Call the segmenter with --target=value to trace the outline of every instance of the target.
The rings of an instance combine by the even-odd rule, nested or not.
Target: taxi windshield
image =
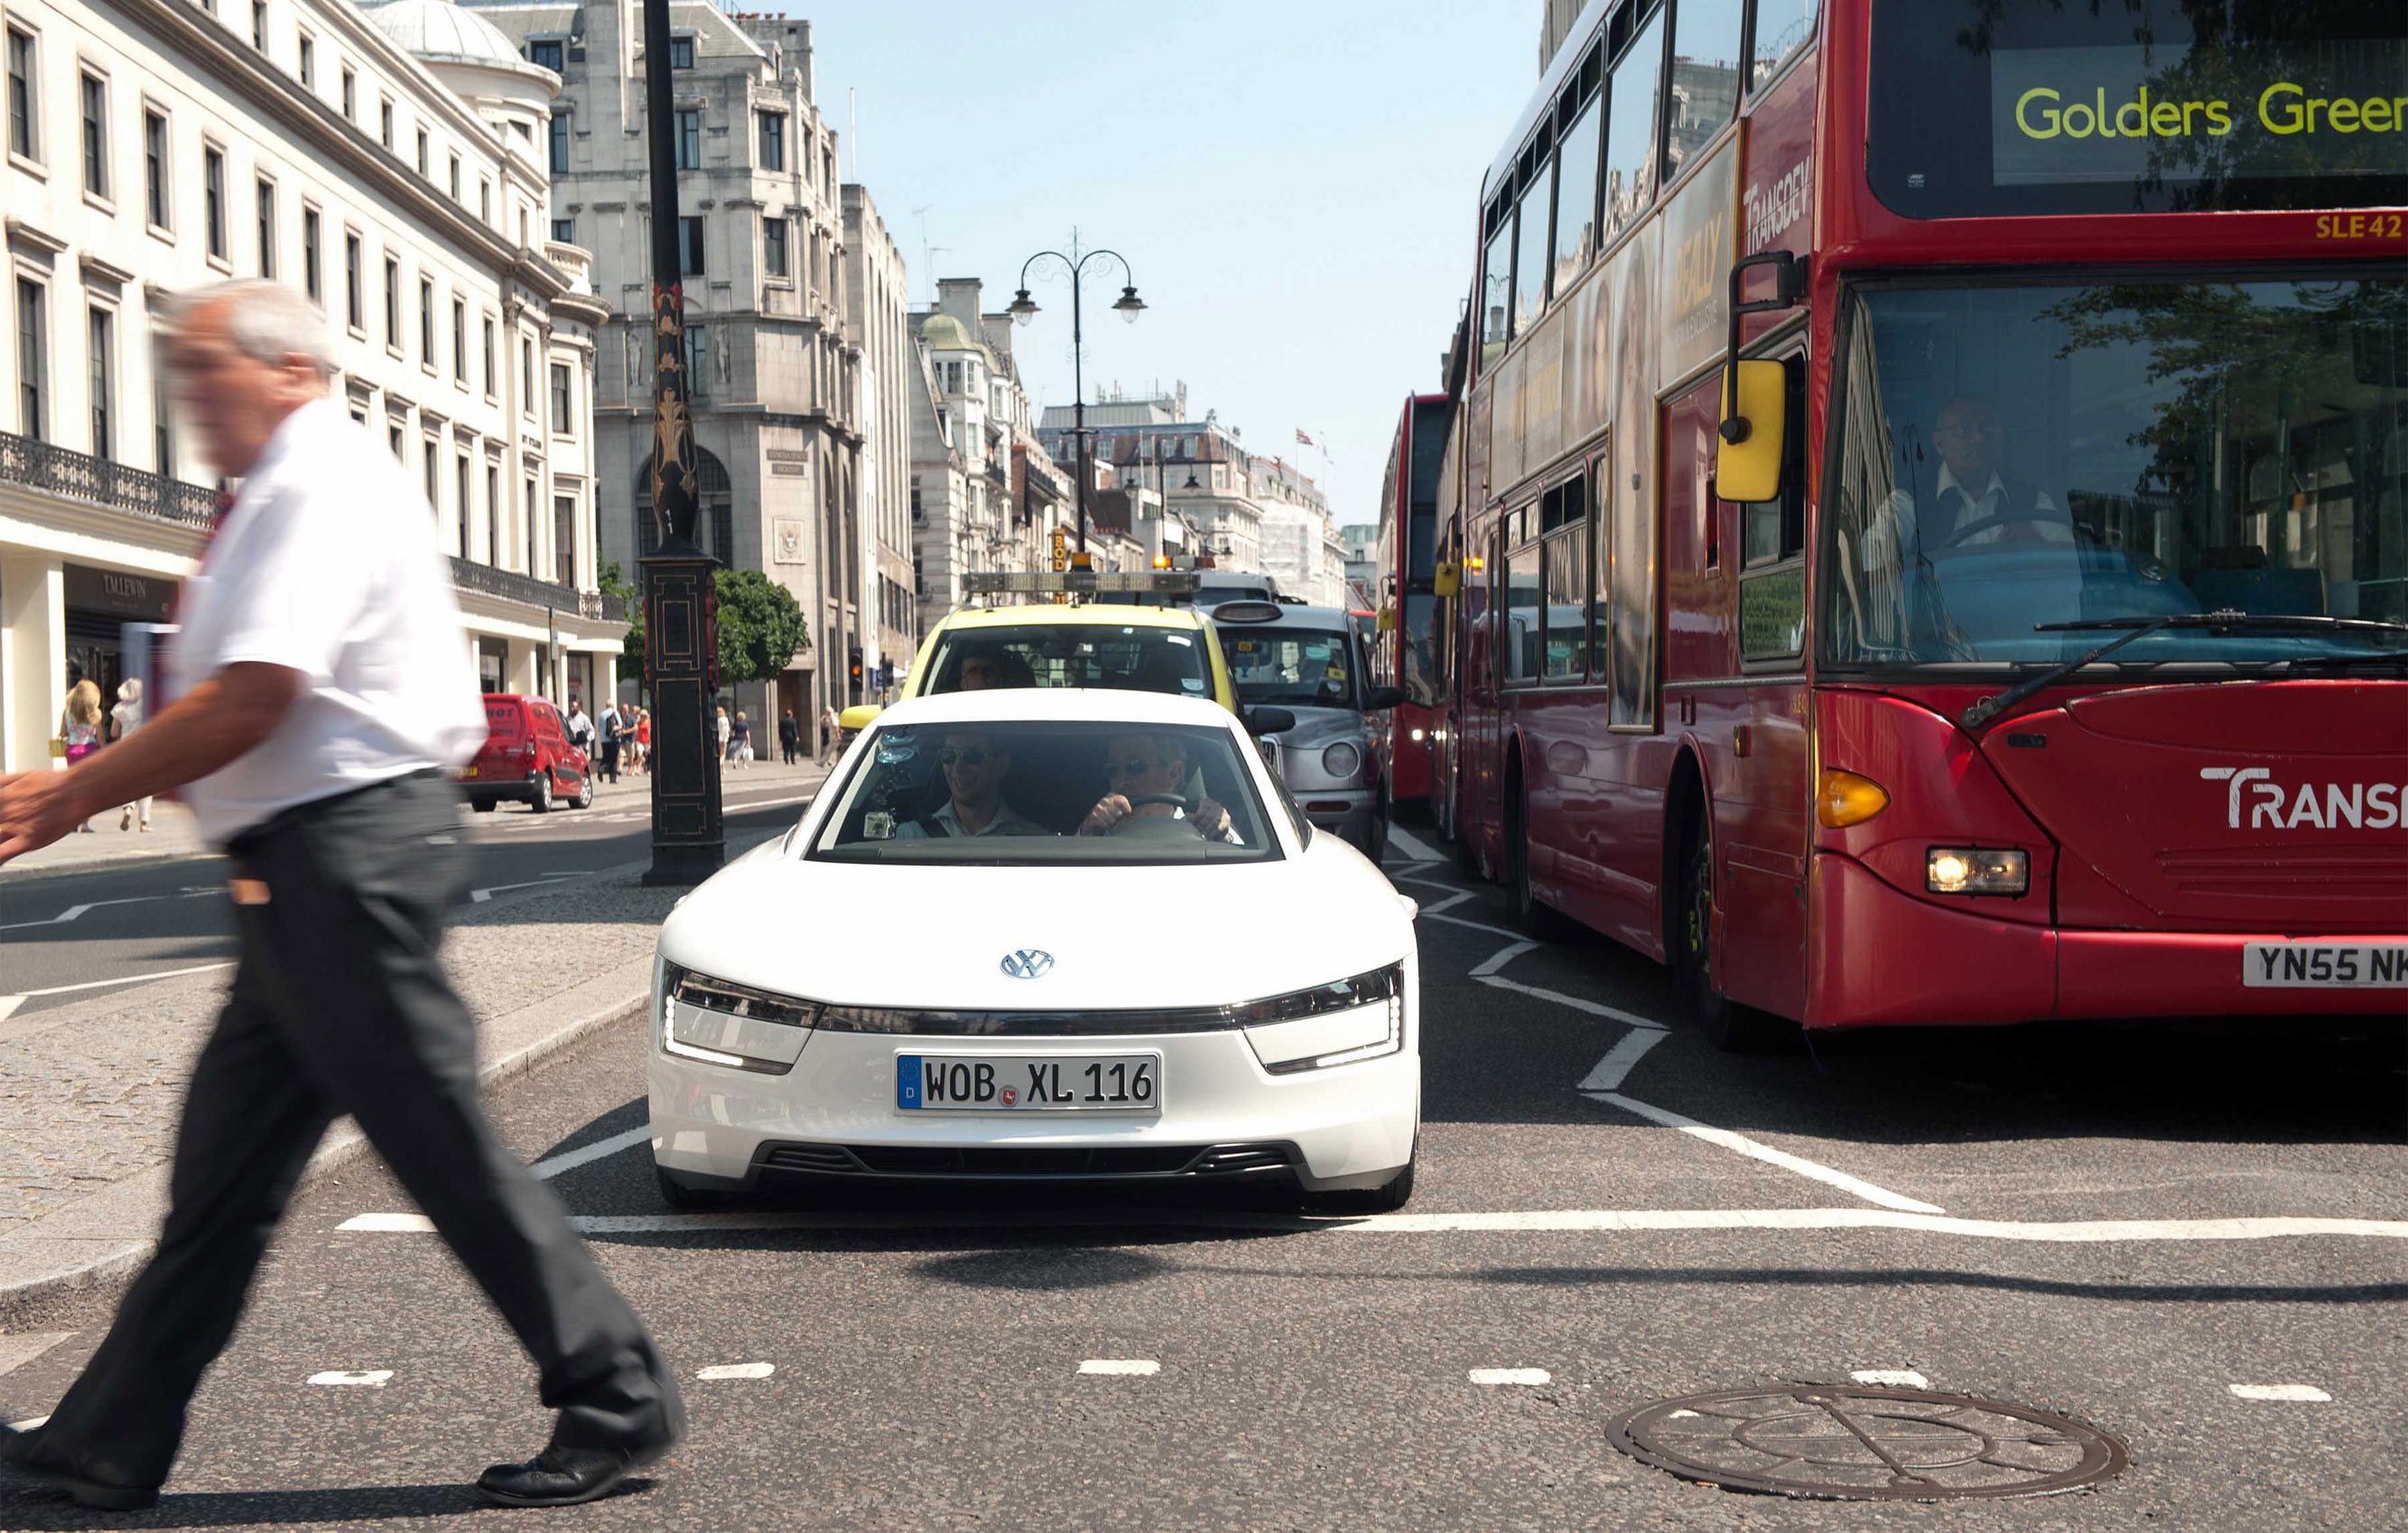
[[[1246,703],[1344,708],[1358,707],[1348,635],[1340,631],[1229,625],[1220,629],[1222,646],[1238,696]]]
[[[1111,865],[1268,861],[1280,857],[1261,797],[1227,728],[999,720],[990,723],[881,727],[872,735],[836,807],[817,833],[810,856],[831,861],[952,865]]]
[[[939,634],[931,660],[926,695],[999,688],[1087,688],[1130,690],[1209,698],[1212,692],[1203,644],[1198,633],[1154,625],[1084,622],[1040,622],[948,629]]]

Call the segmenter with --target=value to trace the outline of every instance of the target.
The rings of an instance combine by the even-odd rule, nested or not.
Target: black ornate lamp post
[[[1089,448],[1083,416],[1082,278],[1088,263],[1107,259],[1118,263],[1127,282],[1111,308],[1131,324],[1147,306],[1137,295],[1133,275],[1125,258],[1111,250],[1081,251],[1075,230],[1070,252],[1040,251],[1025,264],[1015,299],[1007,308],[1016,323],[1025,326],[1039,311],[1026,285],[1030,269],[1048,259],[1060,263],[1070,277],[1073,305],[1074,434],[1077,449],[1078,549],[1083,556],[1087,547],[1089,476],[1088,459]]]
[[[673,125],[669,0],[643,0],[652,242],[655,435],[651,486],[660,536],[657,553],[640,560],[647,680],[653,722],[652,792],[653,854],[646,883],[689,885],[719,869],[724,850],[720,763],[711,710],[716,686],[716,562],[693,541],[698,508],[682,315],[680,203]]]

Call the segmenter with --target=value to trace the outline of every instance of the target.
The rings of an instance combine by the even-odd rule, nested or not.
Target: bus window
[[[1598,174],[1601,136],[1602,99],[1595,85],[1602,67],[1594,49],[1569,94],[1579,98],[1576,116],[1560,139],[1555,221],[1555,291],[1561,295],[1584,272],[1598,248],[1597,222]]]
[[[1534,539],[1526,541],[1529,508],[1507,518],[1507,537],[1515,542],[1504,560],[1499,583],[1504,597],[1499,613],[1498,641],[1504,652],[1503,679],[1508,685],[1533,682],[1540,675],[1541,557],[1539,544]]]
[[[1500,202],[1495,230],[1488,241],[1482,277],[1482,372],[1502,354],[1510,339],[1512,265],[1513,226],[1511,209]]]
[[[1608,620],[1608,572],[1606,568],[1608,540],[1599,535],[1592,537],[1593,577],[1590,591],[1590,652],[1587,669],[1592,677],[1601,681],[1609,676],[1612,629]],[[1596,487],[1598,516],[1594,521],[1601,519],[1611,482],[1609,468],[1610,453],[1600,453],[1590,461],[1590,482]]]
[[[1742,0],[1682,0],[1677,11],[1672,54],[1672,84],[1664,179],[1668,184],[1678,178],[1690,161],[1730,119],[1738,100]]]
[[[1771,80],[1813,38],[1818,7],[1817,0],[1756,0],[1749,71],[1751,93]]]
[[[1541,501],[1544,562],[1543,676],[1548,681],[1580,680],[1584,676],[1588,644],[1586,615],[1589,560],[1589,525],[1585,476],[1577,476],[1547,492]]]
[[[1553,195],[1552,152],[1540,153],[1535,172],[1522,196],[1519,213],[1520,239],[1515,279],[1515,336],[1525,334],[1543,311],[1547,298],[1546,286],[1550,265],[1550,210]]]
[[[1642,28],[1633,45],[1614,66],[1610,87],[1605,174],[1606,238],[1609,242],[1647,210],[1655,195],[1663,44],[1661,10]]]

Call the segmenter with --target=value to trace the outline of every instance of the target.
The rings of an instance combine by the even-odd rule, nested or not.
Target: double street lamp
[[[1110,307],[1131,324],[1147,307],[1136,292],[1133,274],[1125,258],[1111,250],[1081,251],[1074,233],[1070,252],[1042,251],[1025,263],[1016,296],[1007,310],[1017,324],[1026,326],[1039,311],[1028,290],[1029,272],[1046,260],[1056,262],[1068,273],[1072,289],[1074,389],[1074,438],[1077,444],[1078,549],[1083,556],[1087,547],[1088,502],[1088,445],[1083,418],[1082,346],[1082,278],[1088,264],[1102,261],[1117,262],[1125,279],[1121,297]]]

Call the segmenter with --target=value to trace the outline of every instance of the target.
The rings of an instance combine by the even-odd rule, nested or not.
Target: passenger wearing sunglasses
[[[1185,793],[1189,766],[1183,745],[1173,736],[1132,735],[1111,738],[1104,766],[1109,790],[1080,825],[1078,835],[1111,835],[1122,823],[1133,817],[1185,820],[1206,839],[1242,845],[1225,808],[1211,798]]]
[[[986,734],[966,732],[946,734],[938,757],[950,791],[949,802],[933,812],[897,825],[895,839],[909,839],[995,836],[1052,836],[1055,832],[1016,811],[1002,795],[1002,786],[1011,768],[1012,756]]]

